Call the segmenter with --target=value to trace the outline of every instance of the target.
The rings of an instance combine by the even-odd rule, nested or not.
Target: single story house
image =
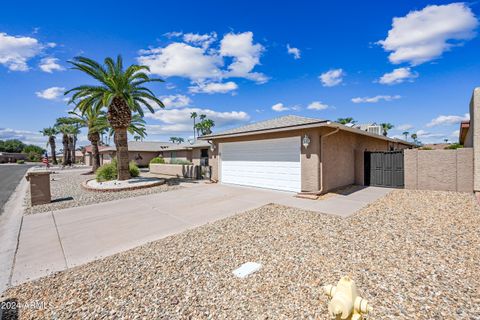
[[[0,163],[14,163],[20,160],[27,161],[26,154],[22,153],[14,153],[0,152]]]
[[[392,138],[325,120],[290,115],[256,123],[199,138],[210,142],[212,150],[209,163],[212,168],[211,177],[218,182],[311,194],[319,194],[351,184],[364,185],[364,151],[389,151],[415,147],[412,143]]]
[[[182,160],[191,162],[197,165],[208,165],[208,161],[210,154],[209,146],[208,142],[198,140],[191,143],[181,143],[179,144],[170,142],[148,141],[128,141],[129,156],[129,160],[134,161],[140,166],[147,166],[154,157],[164,157],[166,164],[174,160]],[[110,146],[108,147],[104,147],[99,151],[101,159],[101,164],[108,163],[116,156],[116,146]]]

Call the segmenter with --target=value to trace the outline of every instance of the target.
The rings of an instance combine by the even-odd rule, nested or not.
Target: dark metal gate
[[[364,153],[365,179],[365,185],[387,187],[400,188],[404,188],[404,158],[403,151],[366,152]]]

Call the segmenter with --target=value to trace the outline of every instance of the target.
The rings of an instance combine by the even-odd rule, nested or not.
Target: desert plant
[[[96,180],[100,182],[108,181],[117,179],[118,176],[117,171],[117,162],[115,159],[108,163],[103,165],[99,168],[97,169],[96,174]],[[129,173],[131,177],[135,177],[139,176],[140,172],[140,171],[136,163],[132,160],[129,164]]]
[[[356,122],[352,117],[348,117],[346,118],[339,118],[338,117],[337,122],[344,125],[348,124],[352,123],[350,124],[355,124]]]
[[[192,165],[192,162],[188,161],[189,160],[177,159],[172,159],[170,162],[170,164],[187,165]]]
[[[19,164],[23,164],[26,162],[23,160],[17,160],[16,163]]]
[[[133,177],[138,177],[140,175],[140,171],[137,164],[132,159],[129,164],[129,168],[130,176]]]
[[[123,66],[123,61],[120,54],[115,62],[112,58],[106,58],[103,65],[91,59],[83,57],[76,57],[70,62],[73,66],[73,69],[81,71],[98,81],[101,85],[87,85],[79,86],[65,92],[65,94],[73,93],[70,102],[87,99],[86,106],[93,105],[100,105],[107,108],[107,118],[110,125],[114,131],[114,140],[117,151],[116,153],[118,162],[118,180],[126,180],[130,178],[129,167],[128,142],[127,131],[130,125],[132,118],[132,112],[136,112],[142,118],[144,114],[144,107],[153,113],[155,108],[151,106],[152,101],[159,107],[163,108],[164,104],[159,100],[151,90],[142,85],[154,81],[162,81],[164,80],[150,78],[148,66],[132,65],[125,69]]]
[[[157,164],[165,164],[165,161],[163,157],[154,157],[156,158],[151,159],[150,163]]]
[[[117,162],[113,161],[110,163],[108,163],[101,166],[97,169],[95,173],[96,175],[96,180],[100,182],[114,180],[117,178],[117,168],[116,163]]]
[[[382,128],[384,137],[385,136],[387,136],[388,132],[388,130],[392,129],[395,126],[389,123],[381,123],[380,125]]]
[[[443,149],[456,149],[463,148],[463,145],[462,145],[458,143],[453,143],[448,146]]]

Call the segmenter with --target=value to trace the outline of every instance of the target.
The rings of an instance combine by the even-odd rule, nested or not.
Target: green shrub
[[[430,147],[420,147],[419,150],[434,150]]]
[[[117,179],[117,164],[116,160],[112,160],[112,162],[103,165],[99,168],[97,170],[95,174],[96,174],[96,180],[100,182],[108,181]],[[129,170],[131,177],[137,177],[140,175],[140,171],[136,163],[132,160],[129,164]]]
[[[95,174],[96,174],[96,180],[100,182],[114,180],[117,178],[117,169],[116,160],[115,162],[114,160],[110,163],[105,164],[98,168]]]
[[[458,143],[453,143],[448,146],[443,149],[456,149],[463,148],[463,145],[462,145]]]
[[[132,160],[129,164],[129,170],[131,177],[138,177],[140,173],[140,171],[136,163]]]
[[[172,159],[170,162],[170,164],[187,165],[192,165],[192,162],[188,161],[189,160],[177,159]]]
[[[153,158],[150,162],[150,163],[159,164],[164,164],[165,162],[164,158],[162,157],[157,157]]]
[[[23,164],[26,162],[23,160],[17,160],[16,163],[19,164]]]

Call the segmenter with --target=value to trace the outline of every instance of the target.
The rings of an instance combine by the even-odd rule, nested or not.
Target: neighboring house
[[[84,159],[84,163],[88,166],[92,166],[93,160],[92,150],[92,146],[90,145],[89,145],[84,148],[83,153]],[[106,148],[108,148],[108,146],[98,146],[99,150],[103,150]],[[100,154],[100,163],[102,163],[102,154]]]
[[[154,157],[163,157],[167,163],[171,162],[173,160],[181,160],[193,162],[193,164],[199,165],[206,162],[208,163],[209,153],[209,144],[205,141],[197,141],[193,143],[184,143],[178,144],[170,142],[146,141],[128,141],[129,156],[129,160],[134,161],[140,166],[147,166]],[[114,145],[110,147],[105,147],[99,152],[101,156],[101,163],[109,163],[116,155],[116,149]]]
[[[26,160],[26,154],[20,153],[14,153],[0,152],[0,163],[14,163],[18,161],[19,160]]]
[[[76,152],[75,150],[75,163],[84,163],[85,159],[84,154],[82,151],[77,150]],[[60,165],[63,161],[63,153],[57,153],[56,156],[57,161]],[[51,156],[49,156],[49,160],[51,164],[53,160]]]
[[[281,190],[317,194],[352,184],[364,185],[364,151],[387,151],[415,147],[412,143],[387,137],[325,120],[301,117],[291,115],[244,126],[199,138],[213,143],[210,161],[212,168],[212,179],[227,183]]]
[[[383,135],[383,130],[381,126],[375,123],[368,123],[364,124],[347,124],[346,126],[364,131],[366,131],[370,133],[378,134],[379,135]]]

